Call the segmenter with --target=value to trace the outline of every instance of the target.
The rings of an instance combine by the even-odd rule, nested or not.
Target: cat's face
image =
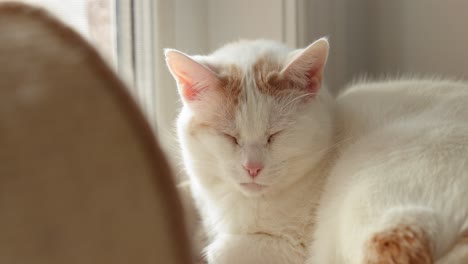
[[[259,53],[250,64],[240,65],[219,60],[219,52],[214,54],[214,58],[200,58],[196,61],[176,51],[166,52],[169,66],[178,83],[180,93],[184,103],[184,108],[179,118],[179,137],[186,153],[185,163],[199,174],[206,174],[224,182],[228,182],[247,195],[257,195],[272,190],[278,190],[302,177],[329,145],[330,127],[326,109],[317,94],[321,85],[322,70],[326,60],[328,44],[325,40],[320,40],[302,51],[282,51]]]

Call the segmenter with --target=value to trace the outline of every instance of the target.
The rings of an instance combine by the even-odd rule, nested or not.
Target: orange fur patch
[[[367,242],[365,246],[364,259],[363,263],[370,264],[429,264],[433,263],[433,260],[431,252],[430,242],[423,230],[409,226],[401,225],[389,230],[383,231],[372,236]]]
[[[230,126],[232,121],[235,117],[240,100],[244,76],[240,68],[234,65],[230,65],[217,67],[211,66],[210,68],[217,73],[220,83],[219,87],[217,87],[217,97],[212,99],[220,100],[217,102],[206,102],[206,104],[211,104],[214,108],[211,110],[206,112],[202,115],[197,116],[192,119],[188,128],[190,134],[194,135],[198,132],[203,130],[212,129],[222,132],[231,132]]]
[[[221,82],[221,89],[227,108],[232,111],[238,106],[240,96],[242,83],[244,78],[242,71],[237,66],[233,65],[229,65],[229,66],[218,69],[218,74],[220,78]]]
[[[280,78],[280,72],[283,66],[278,62],[273,60],[271,56],[262,56],[257,60],[253,66],[253,70],[254,78],[256,84],[259,91],[265,94],[274,96],[278,95],[282,91],[284,91],[287,86],[284,79]]]

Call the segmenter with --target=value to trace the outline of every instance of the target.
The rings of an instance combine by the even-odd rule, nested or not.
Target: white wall
[[[279,41],[283,41],[283,7],[282,0],[239,0],[235,1],[225,0],[208,0],[208,11],[207,15],[208,29],[208,49],[213,50],[228,42],[234,41],[240,39],[250,39],[265,38]]]
[[[263,38],[275,40],[288,43],[292,46],[296,46],[296,32],[291,28],[295,26],[295,6],[296,0],[238,0],[234,1],[230,0],[175,0],[174,18],[175,30],[175,47],[184,51],[190,54],[205,54],[210,52],[229,42],[241,39],[252,39]]]
[[[175,48],[182,50],[191,54],[202,54],[208,52],[208,35],[209,31],[208,20],[208,0],[175,0],[174,11],[175,13],[174,17],[175,33]]]
[[[443,1],[433,0],[414,0],[410,1],[395,0],[391,1],[380,1],[372,7],[376,14],[374,33],[375,37],[375,67],[378,72],[394,72],[428,74],[468,78],[468,1],[447,0]]]
[[[335,92],[354,79],[366,75],[373,79],[385,76],[412,75],[428,76],[433,75],[468,79],[468,1],[448,0],[443,1],[435,0],[358,0],[352,1],[330,0],[309,0],[307,4],[308,15],[306,21],[308,30],[306,40],[311,41],[322,35],[329,35],[331,43],[331,52],[326,72],[326,81]]]

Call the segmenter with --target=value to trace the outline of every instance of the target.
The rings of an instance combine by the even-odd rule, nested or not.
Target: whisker
[[[325,148],[319,151],[320,152],[324,152],[325,154],[342,146],[342,144],[349,141],[353,139],[355,137],[349,137],[332,144],[332,145]]]
[[[316,93],[305,93],[307,94],[303,94],[294,98],[284,105],[283,108],[287,108],[289,105],[298,100],[304,97],[316,95]]]

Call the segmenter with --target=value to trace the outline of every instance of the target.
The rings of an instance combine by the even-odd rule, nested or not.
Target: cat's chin
[[[248,182],[250,183],[240,183],[240,187],[242,188],[243,193],[249,196],[255,196],[260,194],[264,192],[264,191],[267,187],[268,186],[252,182]]]

